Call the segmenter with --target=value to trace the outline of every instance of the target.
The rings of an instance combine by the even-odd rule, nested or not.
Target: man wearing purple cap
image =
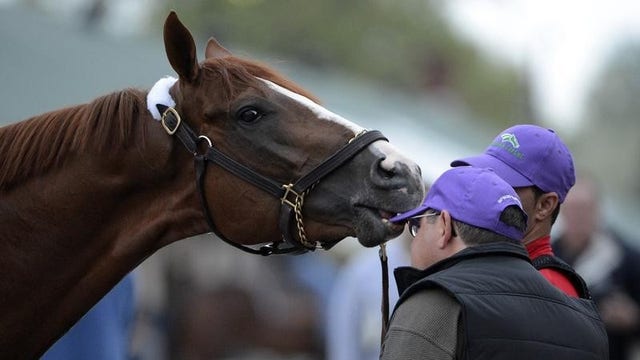
[[[381,360],[426,359],[490,359],[494,360],[575,359],[608,359],[607,336],[594,304],[590,300],[570,297],[558,291],[533,268],[521,241],[528,219],[513,188],[491,170],[472,167],[460,167],[447,170],[432,185],[420,207],[394,217],[389,221],[407,224],[414,238],[411,245],[411,267],[396,268],[395,275],[400,297],[395,307],[381,353]]]
[[[558,215],[560,207],[570,189],[575,183],[575,173],[572,156],[568,148],[553,130],[527,124],[513,126],[501,132],[482,154],[453,161],[450,165],[454,167],[468,165],[476,167],[491,168],[518,193],[528,217],[528,225],[523,240],[533,264],[548,281],[568,295],[576,297],[591,298],[584,280],[570,266],[553,254],[550,237],[551,229]]]

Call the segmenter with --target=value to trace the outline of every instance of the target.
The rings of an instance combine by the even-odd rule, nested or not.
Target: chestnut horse
[[[400,234],[402,227],[386,221],[390,216],[417,206],[424,196],[419,167],[401,155],[376,131],[368,131],[323,108],[299,87],[263,65],[236,57],[211,38],[207,44],[205,60],[199,64],[192,35],[172,11],[164,24],[164,40],[167,57],[178,78],[162,78],[147,92],[128,88],[96,99],[88,103],[55,111],[0,128],[0,304],[0,358],[37,358],[123,277],[160,248],[178,240],[213,231],[223,239],[248,251],[265,255],[328,248],[347,236],[356,236],[364,246],[375,246]]]

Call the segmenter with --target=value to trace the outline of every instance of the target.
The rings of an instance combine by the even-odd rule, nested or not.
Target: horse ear
[[[208,41],[205,53],[205,58],[223,58],[232,56],[232,53],[221,45],[215,38],[211,37]]]
[[[194,81],[198,75],[199,68],[197,60],[195,42],[190,32],[182,23],[175,12],[171,11],[166,20],[164,26],[164,38],[165,48],[169,62],[178,75],[189,82]]]

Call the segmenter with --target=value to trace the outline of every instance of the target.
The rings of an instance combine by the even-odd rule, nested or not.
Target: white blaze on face
[[[275,91],[284,95],[292,99],[306,107],[318,117],[318,118],[337,123],[353,131],[354,135],[360,133],[364,128],[330,111],[306,97],[297,93],[295,93],[272,82],[264,79],[260,79]]]
[[[353,131],[354,136],[364,130],[364,128],[328,110],[320,105],[301,95],[293,92],[270,81],[258,78],[272,89],[292,99],[306,107],[315,114],[318,118],[333,122],[340,124]],[[377,151],[381,152],[384,159],[380,165],[384,170],[392,171],[397,163],[407,164],[411,167],[417,168],[413,161],[406,157],[392,145],[388,141],[378,140],[370,145],[373,151]]]

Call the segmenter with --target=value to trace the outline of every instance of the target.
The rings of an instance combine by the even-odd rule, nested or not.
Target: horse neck
[[[158,193],[167,187],[185,188],[180,182],[192,183],[192,178],[182,179],[188,171],[192,172],[192,163],[183,149],[175,148],[173,139],[164,132],[158,122],[152,119],[146,109],[145,93],[135,90],[128,89],[96,99],[91,103],[49,113],[0,129],[0,156],[4,161],[0,174],[0,191],[3,195],[2,200],[20,195],[25,200],[37,199],[51,207],[62,204],[69,209],[69,201],[78,198],[83,200],[83,193],[95,198],[102,207],[85,214],[89,216],[94,212],[109,212],[124,203],[133,208],[143,206],[135,203],[136,199],[149,197],[149,193]],[[165,203],[176,194],[174,190],[159,197],[146,199],[146,209]],[[83,208],[89,204],[79,203],[76,208]],[[119,209],[119,215],[130,211]]]
[[[146,112],[132,109],[119,112],[138,124],[129,128],[129,135],[137,139],[128,144],[113,144],[108,148],[96,138],[96,146],[69,147],[64,157],[0,190],[0,251],[3,255],[0,271],[0,308],[11,309],[12,316],[0,316],[0,333],[7,334],[7,329],[19,329],[0,343],[15,344],[16,354],[24,355],[23,350],[51,343],[57,334],[66,329],[96,302],[129,271],[160,247],[177,240],[205,232],[206,228],[195,194],[192,163],[184,149],[174,147],[174,142]],[[59,117],[92,113],[78,107],[71,112],[53,113],[43,119],[32,118],[27,125],[36,128],[39,121],[45,124],[61,122],[72,128],[73,121]],[[125,121],[111,118],[81,119],[77,117],[75,121]],[[65,141],[52,136],[49,143],[58,144]],[[12,130],[16,135],[23,124]],[[47,142],[33,141],[32,146]]]

